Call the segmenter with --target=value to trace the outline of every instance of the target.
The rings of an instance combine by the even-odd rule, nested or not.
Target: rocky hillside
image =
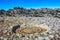
[[[44,8],[36,9],[30,8],[32,9],[28,9],[21,7],[15,7],[12,9],[10,9],[6,11],[7,10],[1,9],[0,11],[0,15],[1,17],[6,16],[10,16],[17,17],[15,16],[24,17],[56,17],[60,18],[60,8],[51,9],[49,8]]]
[[[50,18],[46,18],[46,17],[4,17],[4,18],[2,18],[0,17],[0,40],[60,40],[60,19],[59,18],[52,18],[51,16]],[[22,25],[22,26],[26,24],[26,25],[31,25],[31,24],[34,24],[34,25],[40,25],[40,24],[43,25],[44,28],[48,27],[49,28],[49,31],[46,33],[45,34],[40,34],[40,33],[38,33],[33,35],[33,34],[26,34],[26,35],[25,34],[17,34],[15,33],[16,29],[18,29]],[[21,30],[21,32],[23,31]],[[34,31],[34,28],[33,28]],[[27,31],[30,32],[27,30]],[[22,24],[24,24],[22,25]],[[32,30],[32,28],[31,29]],[[39,28],[38,28],[39,29]],[[26,32],[26,31],[25,31]]]

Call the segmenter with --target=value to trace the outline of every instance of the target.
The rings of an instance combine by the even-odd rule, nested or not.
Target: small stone
[[[38,37],[38,40],[43,40],[43,37]]]
[[[38,36],[35,36],[35,38],[38,38]]]
[[[56,34],[55,36],[58,38],[59,36]]]
[[[4,38],[4,40],[7,40],[7,38]]]
[[[22,35],[22,37],[25,37],[25,35]]]
[[[52,34],[52,32],[49,32],[49,34]]]
[[[60,38],[57,38],[57,40],[60,40]]]
[[[55,37],[53,35],[49,35],[50,39],[51,38]]]
[[[0,37],[1,40],[3,40],[3,37]]]

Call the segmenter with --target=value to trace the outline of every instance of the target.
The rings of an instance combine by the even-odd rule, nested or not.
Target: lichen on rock
[[[31,25],[29,26],[25,25],[23,26],[22,26],[16,30],[16,33],[23,34],[29,34],[40,33],[46,32],[48,29],[44,28],[39,25],[38,26],[36,25]]]

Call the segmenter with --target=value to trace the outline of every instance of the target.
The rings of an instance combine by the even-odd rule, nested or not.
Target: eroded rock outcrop
[[[31,26],[27,25],[23,25],[25,26],[22,26],[16,30],[16,33],[23,34],[30,34],[39,33],[43,33],[49,30],[46,28],[44,28],[39,25],[29,25]]]

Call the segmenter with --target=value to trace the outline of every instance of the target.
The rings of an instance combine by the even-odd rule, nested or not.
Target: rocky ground
[[[44,17],[0,17],[0,40],[60,40],[60,19],[58,18],[48,17],[50,18]],[[17,25],[23,25],[21,24],[25,24],[29,25],[27,24],[31,25],[29,24],[40,25],[40,24],[43,25],[45,27],[46,25],[49,29],[49,31],[45,34],[35,33],[37,34],[25,34],[27,35],[23,34],[17,34],[12,31],[13,27]]]

